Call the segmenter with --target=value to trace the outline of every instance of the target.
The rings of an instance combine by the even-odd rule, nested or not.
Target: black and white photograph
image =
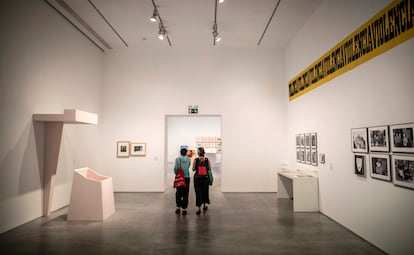
[[[300,152],[301,163],[306,163],[305,158],[305,150],[303,149],[301,149]]]
[[[300,136],[298,133],[296,136],[296,147],[300,147]]]
[[[387,181],[391,181],[390,156],[387,154],[370,154],[370,161],[371,177]]]
[[[353,129],[351,130],[352,144],[352,151],[358,153],[368,153],[368,146],[367,133],[367,129],[365,128],[356,128],[358,129]]]
[[[311,134],[307,133],[305,135],[305,146],[306,148],[310,148],[310,135]]]
[[[310,166],[311,162],[311,151],[310,149],[306,149],[305,151],[306,159],[306,164],[309,164]]]
[[[367,162],[366,157],[368,156],[365,154],[354,154],[354,164],[355,174],[361,177],[365,177],[366,176],[366,172],[367,166],[366,168]]]
[[[394,125],[390,126],[391,142],[391,148],[392,152],[397,152],[414,153],[414,141],[413,139],[414,123],[408,123],[410,124],[406,124]]]
[[[318,157],[317,150],[311,150],[311,163],[313,166],[317,166],[318,164]]]
[[[312,149],[316,149],[317,147],[317,133],[311,133],[311,147]]]
[[[303,149],[305,146],[305,135],[304,134],[300,134],[300,145]]]
[[[393,177],[393,181],[395,185],[404,187],[412,189],[414,189],[414,181],[413,177],[414,173],[414,156],[412,155],[393,155],[392,158],[392,164],[394,171]]]
[[[296,161],[300,163],[301,161],[301,153],[300,149],[296,149]]]
[[[129,141],[118,141],[117,144],[117,157],[129,157],[130,149],[130,145]]]
[[[369,151],[376,152],[389,152],[389,143],[388,126],[381,126],[377,127],[372,127],[368,128]]]
[[[145,156],[146,154],[146,145],[145,143],[137,142],[131,142],[130,145],[130,156]]]

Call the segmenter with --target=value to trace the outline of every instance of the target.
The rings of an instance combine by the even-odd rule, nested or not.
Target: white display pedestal
[[[87,167],[74,170],[74,171],[68,216],[68,221],[103,221],[115,212],[113,186],[112,177],[100,175]]]
[[[44,155],[44,174],[43,197],[43,216],[48,216],[51,211],[51,204],[53,197],[58,160],[63,128],[63,124],[97,124],[98,116],[95,114],[74,109],[65,109],[63,114],[33,114],[33,121],[41,122],[45,122],[45,139],[44,143],[45,148]]]
[[[304,171],[298,171],[282,170],[278,172],[278,185],[277,198],[288,198],[293,199],[293,212],[312,212],[319,211],[318,177],[316,172]]]

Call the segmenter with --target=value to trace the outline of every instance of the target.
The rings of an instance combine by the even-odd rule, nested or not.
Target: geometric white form
[[[277,198],[288,198],[293,199],[293,212],[315,212],[319,211],[319,199],[318,176],[316,173],[308,171],[295,171],[283,170],[278,172],[277,179],[278,185]]]
[[[98,124],[98,116],[95,114],[74,109],[65,109],[63,114],[33,114],[33,121],[45,123],[45,138],[44,161],[43,204],[43,215],[48,216],[50,215],[55,183],[59,152],[60,148],[63,129],[64,124]]]
[[[104,176],[98,174],[89,168],[86,167],[74,170],[72,188],[68,216],[68,221],[103,221],[115,212],[113,186],[112,177]]]

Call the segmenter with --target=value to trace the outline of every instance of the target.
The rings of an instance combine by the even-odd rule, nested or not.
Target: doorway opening
[[[166,115],[165,122],[165,157],[164,186],[166,191],[171,190],[174,175],[173,170],[175,158],[179,156],[182,146],[186,146],[188,150],[192,150],[195,154],[192,158],[192,162],[197,156],[196,152],[198,147],[204,147],[206,154],[211,163],[214,177],[214,182],[213,186],[221,190],[221,165],[222,157],[221,157],[223,148],[221,142],[221,115],[197,115],[193,116],[189,115]],[[191,182],[193,181],[192,164],[190,167]]]

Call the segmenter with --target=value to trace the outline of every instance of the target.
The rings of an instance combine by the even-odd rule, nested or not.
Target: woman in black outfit
[[[193,166],[193,171],[195,172],[194,177],[194,185],[196,196],[196,205],[198,208],[197,215],[200,215],[201,211],[200,207],[203,205],[203,211],[206,211],[208,207],[207,208],[206,204],[210,204],[209,195],[209,184],[210,184],[208,175],[208,171],[211,171],[211,167],[210,162],[205,156],[205,152],[203,147],[199,147],[197,151],[199,157],[195,159]]]

